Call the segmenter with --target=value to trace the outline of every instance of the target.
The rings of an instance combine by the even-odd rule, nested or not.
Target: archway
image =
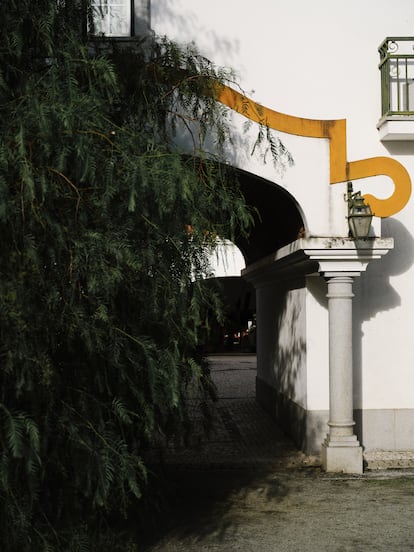
[[[303,349],[295,343],[295,349],[291,354],[293,372],[286,377],[293,379],[285,390],[275,375],[278,369],[279,334],[288,330],[279,326],[280,314],[284,307],[278,298],[278,288],[284,295],[284,284],[277,279],[271,279],[270,295],[267,288],[259,288],[240,275],[234,275],[219,278],[224,300],[227,306],[227,326],[216,326],[213,331],[215,342],[207,353],[257,353],[256,387],[254,393],[258,402],[294,440],[300,449],[307,450],[306,444],[297,432],[292,431],[289,412],[279,410],[280,398],[284,392],[291,393],[295,385],[293,381],[296,377],[296,364],[302,362],[301,356]],[[296,200],[284,189],[274,183],[244,171],[238,171],[240,187],[248,205],[255,210],[255,222],[249,237],[236,239],[235,244],[242,252],[247,269],[267,262],[277,251],[305,235],[305,222]],[[295,288],[297,281],[293,281],[287,287]]]
[[[240,269],[248,266],[273,253],[285,245],[294,241],[304,233],[304,222],[298,206],[293,197],[282,188],[274,183],[242,170],[237,170],[240,187],[248,205],[254,209],[254,224],[248,238],[240,237],[235,240],[233,250],[230,243],[223,240],[224,245],[228,247],[229,253],[224,255],[232,258],[224,258],[222,264],[228,264],[228,270],[219,270],[215,277],[219,284],[225,305],[225,320],[222,325],[215,324],[211,332],[211,336],[205,352],[228,352],[249,353],[256,352],[256,291],[252,284],[242,278]],[[237,263],[237,252],[241,253],[243,260]],[[216,269],[220,262],[214,264]],[[242,261],[245,266],[240,266]]]
[[[212,378],[217,390],[217,402],[215,407],[213,428],[208,441],[203,446],[197,462],[213,465],[226,465],[226,461],[232,465],[255,466],[264,465],[270,462],[285,462],[286,457],[298,465],[307,462],[298,442],[281,421],[274,416],[275,408],[269,403],[275,397],[263,393],[263,385],[257,384],[267,377],[258,373],[257,353],[263,358],[269,357],[267,350],[258,351],[256,346],[258,342],[267,349],[272,347],[276,341],[276,334],[272,343],[256,334],[269,333],[261,322],[275,313],[275,304],[269,302],[257,312],[256,293],[260,298],[260,291],[239,272],[237,276],[235,272],[219,272],[219,277],[207,279],[208,285],[216,286],[218,281],[227,310],[227,325],[210,325],[211,343],[203,343],[205,355],[208,359]],[[250,173],[239,171],[239,184],[247,204],[254,209],[255,223],[248,238],[236,238],[233,244],[241,251],[246,269],[257,265],[274,256],[276,251],[293,242],[304,233],[305,223],[295,199],[284,189],[276,184]],[[232,249],[227,255],[228,265],[234,265]],[[245,332],[254,321],[253,332]],[[270,370],[274,367],[267,363]]]
[[[297,203],[293,197],[283,188],[274,183],[247,172],[238,170],[241,190],[248,204],[256,209],[255,223],[248,239],[241,238],[235,241],[242,252],[247,266],[274,252],[280,248],[294,241],[304,233],[305,223]]]

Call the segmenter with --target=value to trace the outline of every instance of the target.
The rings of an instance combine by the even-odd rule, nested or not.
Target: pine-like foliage
[[[0,407],[0,544],[1,551],[89,550],[110,519],[129,512],[145,491],[147,476],[145,453],[155,436],[182,436],[188,420],[184,401],[189,383],[199,385],[200,403],[209,399],[210,380],[197,355],[198,331],[215,300],[204,287],[202,277],[208,269],[207,252],[214,245],[217,234],[230,237],[246,230],[251,220],[231,170],[203,152],[203,139],[216,140],[217,152],[227,139],[224,111],[214,101],[209,76],[221,80],[225,77],[192,50],[183,50],[165,41],[149,40],[131,50],[111,48],[98,54],[82,34],[83,5],[77,0],[10,0],[1,3],[0,32]],[[176,145],[185,135],[191,147],[184,156]]]

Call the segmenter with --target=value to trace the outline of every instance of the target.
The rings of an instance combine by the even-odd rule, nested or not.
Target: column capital
[[[268,256],[245,268],[241,275],[257,287],[278,279],[287,279],[300,275],[320,274],[326,278],[330,278],[339,275],[354,277],[358,276],[365,271],[370,261],[382,258],[394,245],[393,238],[367,238],[356,240],[349,238],[325,237],[303,238],[291,243]]]
[[[365,271],[369,263],[373,260],[379,259],[386,254],[393,248],[393,238],[369,238],[357,240],[350,238],[314,238],[309,240],[309,243],[304,243],[304,253],[309,259],[318,263],[319,267],[319,273],[326,278],[332,278],[340,275],[352,278],[358,276]]]

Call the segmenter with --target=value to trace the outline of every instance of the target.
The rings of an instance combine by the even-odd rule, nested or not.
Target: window
[[[94,24],[94,34],[98,35],[113,36],[131,36],[131,4],[130,0],[93,0],[92,4]]]
[[[93,29],[89,29],[94,36],[118,37],[120,38],[125,37],[141,36],[149,32],[150,24],[150,0],[92,0],[91,5],[92,9]]]

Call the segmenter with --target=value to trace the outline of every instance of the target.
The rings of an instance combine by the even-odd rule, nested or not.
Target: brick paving
[[[213,380],[217,386],[218,398],[214,411],[212,428],[209,437],[203,436],[201,430],[193,440],[198,444],[190,449],[179,449],[170,447],[165,454],[165,459],[168,464],[189,468],[222,467],[288,466],[295,467],[320,464],[317,457],[308,457],[298,451],[294,445],[281,431],[267,413],[265,413],[255,399],[256,356],[251,354],[241,354],[239,355],[220,355],[210,356],[209,360]]]

